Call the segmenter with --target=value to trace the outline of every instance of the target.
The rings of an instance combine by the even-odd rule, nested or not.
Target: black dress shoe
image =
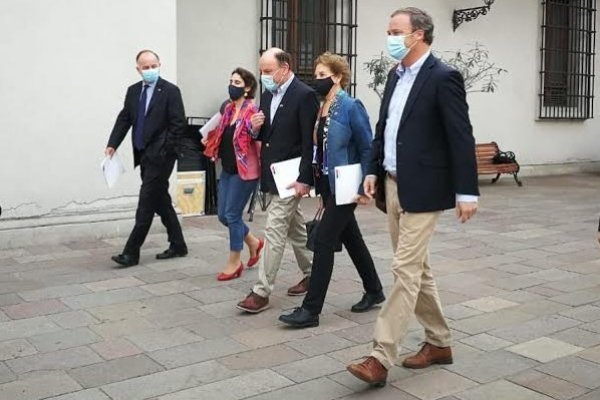
[[[382,291],[373,294],[369,293],[365,293],[362,298],[359,302],[352,306],[351,311],[356,313],[360,313],[365,312],[371,309],[376,305],[381,303],[385,301],[385,297]]]
[[[156,259],[161,260],[163,260],[178,257],[184,257],[188,254],[188,250],[186,249],[179,250],[171,248],[170,248],[161,253],[156,255]]]
[[[280,321],[285,323],[293,327],[298,328],[302,328],[315,327],[319,325],[319,315],[311,314],[309,311],[302,307],[298,307],[293,310],[291,314],[285,315],[281,315],[279,318]]]
[[[140,258],[125,254],[120,254],[118,255],[110,257],[113,261],[119,264],[124,267],[128,267],[137,265],[139,263],[139,259]]]

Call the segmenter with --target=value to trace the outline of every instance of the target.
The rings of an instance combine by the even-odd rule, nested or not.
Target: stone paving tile
[[[81,285],[75,285],[55,286],[41,289],[19,292],[18,295],[26,301],[36,301],[45,300],[70,296],[85,294],[91,292],[87,288]]]
[[[148,353],[151,357],[165,367],[170,369],[226,356],[248,350],[248,347],[241,344],[230,338],[223,338],[219,339],[213,339],[200,342],[187,344],[156,351]]]
[[[523,343],[509,347],[506,350],[526,357],[544,363],[554,360],[558,358],[565,357],[579,352],[584,350],[583,348],[571,345],[570,344],[546,337],[542,337]]]
[[[0,294],[0,307],[17,304],[21,302],[22,301],[20,297],[13,293],[8,293],[10,294]]]
[[[581,290],[568,293],[554,296],[550,298],[553,301],[561,303],[572,306],[580,306],[595,302],[598,298],[598,292],[591,290]]]
[[[76,347],[82,346],[98,342],[102,339],[86,327],[69,330],[65,330],[33,336],[28,339],[30,343],[34,345],[40,352],[49,352]]]
[[[578,328],[571,328],[548,336],[555,339],[577,346],[581,347],[586,348],[592,347],[600,344],[600,335],[594,332]]]
[[[489,333],[494,336],[517,343],[523,342],[534,339],[538,337],[547,335],[577,326],[581,322],[556,315],[550,315],[518,324],[490,331]]]
[[[16,379],[16,375],[2,362],[0,362],[0,384],[10,382]]]
[[[418,400],[418,399],[390,385],[383,388],[365,388],[364,382],[360,388],[356,389],[354,393],[340,398],[340,400]],[[354,388],[350,387],[351,391]]]
[[[548,300],[538,300],[530,302],[525,302],[525,303],[513,308],[513,310],[522,312],[538,316],[550,315],[560,313],[563,315],[565,315],[561,312],[571,310],[570,306],[556,302]]]
[[[3,342],[0,342],[0,361],[23,357],[35,354],[38,352],[27,340],[21,339],[15,339],[7,341]]]
[[[58,326],[46,317],[36,317],[27,319],[4,322],[0,322],[0,342],[12,339],[25,338],[45,333],[54,332],[60,330]]]
[[[476,316],[452,322],[448,325],[454,329],[470,334],[477,334],[492,330],[501,327],[507,326],[518,323],[522,323],[535,317],[532,315],[520,312],[509,310],[499,310],[499,311]]]
[[[469,389],[478,385],[477,383],[461,376],[445,370],[441,369],[425,373],[417,376],[394,382],[393,385],[402,390],[422,400],[434,400],[468,390]]]
[[[90,326],[90,329],[105,339],[113,339],[141,332],[144,332],[157,329],[157,327],[146,319],[139,317],[131,317],[131,318],[120,320],[121,321],[107,322]]]
[[[599,364],[600,364],[600,346],[596,346],[598,347],[591,348],[584,351],[576,355],[579,357]]]
[[[48,300],[44,300],[33,302],[24,303],[3,307],[3,311],[12,319],[23,319],[52,314],[68,311],[70,309],[58,299],[50,299]]]
[[[300,352],[308,356],[313,356],[330,352],[353,346],[355,343],[333,334],[325,334],[314,336],[309,338],[292,341],[287,343],[287,346]]]
[[[122,338],[117,339],[113,339],[96,343],[90,346],[93,350],[106,360],[112,360],[118,358],[132,356],[144,352],[136,346],[130,342]]]
[[[304,382],[335,373],[344,370],[346,366],[338,361],[323,355],[292,362],[285,365],[273,368],[274,371],[298,383]]]
[[[92,325],[99,323],[100,321],[95,318],[87,312],[82,310],[77,311],[70,311],[64,313],[54,314],[47,317],[57,324],[66,329],[81,327]]]
[[[120,278],[116,278],[103,281],[99,281],[85,284],[83,286],[87,288],[89,291],[96,292],[111,290],[120,289],[144,285],[144,282],[134,277],[124,277]]]
[[[445,316],[450,319],[455,320],[463,319],[482,314],[484,312],[473,308],[465,306],[463,302],[463,304],[454,304],[444,307],[443,311]]]
[[[151,294],[137,287],[129,288],[119,289],[75,296],[67,297],[63,299],[63,302],[73,309],[85,309],[130,301],[144,299],[152,296]]]
[[[258,395],[289,386],[293,385],[294,382],[270,370],[262,370],[220,381],[160,397],[159,400],[177,400],[200,399],[211,399],[236,400]]]
[[[590,305],[578,307],[566,311],[560,312],[560,315],[570,318],[585,322],[592,322],[600,320],[600,307]]]
[[[532,370],[508,379],[512,382],[538,392],[557,400],[570,400],[578,396],[580,396],[588,392],[588,389],[582,387],[558,378]]]
[[[68,374],[77,381],[83,388],[89,388],[96,387],[108,384],[155,373],[165,369],[145,355],[141,354],[134,356],[119,358],[107,362],[71,369]]]
[[[582,396],[576,398],[575,400],[595,400],[600,399],[600,390],[595,390],[593,391],[588,393]]]
[[[184,328],[178,327],[177,328],[154,331],[143,332],[125,337],[140,348],[147,352],[164,349],[177,346],[200,341],[204,339],[203,338]]]
[[[591,389],[595,389],[600,387],[600,365],[593,363],[593,362],[576,357],[568,357],[563,359],[557,360],[547,364],[535,368],[539,371],[584,387]]]
[[[284,345],[275,345],[277,346],[268,347],[235,354],[219,359],[219,363],[225,366],[231,370],[247,370],[264,369],[286,364],[303,359],[305,355]]]
[[[537,362],[503,350],[488,353],[478,356],[476,362],[455,363],[446,367],[449,370],[462,376],[480,383],[488,383],[533,367],[538,365]]]
[[[16,374],[22,374],[33,371],[52,370],[63,370],[97,363],[103,361],[100,357],[90,349],[86,347],[79,347],[47,353],[41,353],[29,356],[5,361],[7,364]]]
[[[461,304],[468,307],[473,308],[482,312],[492,312],[511,307],[518,306],[519,304],[514,302],[491,296],[468,301]]]
[[[142,400],[152,398],[156,398],[162,395],[176,392],[204,384],[223,380],[238,375],[225,367],[214,361],[209,361],[202,363],[188,366],[171,370],[160,372],[107,385],[100,387],[106,393],[114,400]]]
[[[489,352],[501,349],[513,345],[513,343],[487,334],[485,333],[476,335],[470,336],[460,339],[460,342],[484,351],[488,351]]]
[[[311,336],[311,333],[307,330],[288,329],[280,326],[272,326],[264,328],[248,330],[232,335],[232,338],[250,348],[254,348],[267,347],[293,340],[305,338]]]
[[[77,392],[56,397],[49,398],[48,400],[110,400],[110,398],[105,394],[98,389],[88,389],[81,391]]]
[[[320,378],[292,386],[277,390],[264,394],[248,398],[248,400],[279,400],[283,399],[290,400],[304,400],[308,399],[315,400],[332,400],[340,398],[351,393],[349,389],[327,378]]]
[[[485,399],[502,400],[551,400],[551,398],[544,395],[507,381],[502,380],[478,387],[477,387],[456,395],[461,400],[481,400]]]
[[[79,390],[81,387],[63,371],[42,371],[21,376],[19,380],[0,385],[0,398],[10,400],[39,400]]]

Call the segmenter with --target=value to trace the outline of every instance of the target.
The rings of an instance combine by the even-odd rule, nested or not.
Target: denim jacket
[[[367,170],[371,155],[371,143],[373,138],[368,115],[364,106],[360,101],[350,96],[341,89],[336,96],[335,102],[328,112],[330,118],[327,137],[327,153],[329,182],[332,193],[335,193],[335,167],[360,163],[364,178],[367,174]],[[363,194],[363,189],[361,184],[358,193]]]

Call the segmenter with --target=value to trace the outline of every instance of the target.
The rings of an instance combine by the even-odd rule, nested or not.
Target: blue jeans
[[[259,180],[243,181],[238,174],[230,174],[224,171],[220,174],[218,189],[218,218],[221,223],[229,228],[230,244],[230,251],[240,252],[243,248],[244,238],[249,232],[249,229],[243,220],[242,216],[245,207]]]

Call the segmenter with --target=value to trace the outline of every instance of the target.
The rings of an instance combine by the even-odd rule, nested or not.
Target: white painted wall
[[[231,72],[238,66],[252,71],[259,80],[258,68],[260,13],[260,0],[222,0],[213,2],[193,0],[177,0],[178,36],[178,76],[188,116],[202,116],[209,117],[218,111],[220,105],[228,96],[227,89]]]
[[[240,65],[258,74],[260,0],[223,0],[216,2],[193,0],[95,0],[1,0],[0,5],[0,47],[3,57],[0,78],[0,132],[2,139],[0,150],[0,204],[4,210],[3,217],[31,217],[111,209],[134,205],[139,185],[138,172],[132,170],[130,141],[126,139],[120,151],[128,167],[127,175],[114,190],[107,190],[98,169],[107,138],[122,103],[126,87],[138,79],[133,57],[140,48],[154,48],[163,60],[162,76],[181,87],[188,116],[210,116],[227,96],[226,88],[231,70]],[[497,1],[488,15],[463,25],[452,33],[452,9],[479,6],[480,0],[358,0],[358,97],[364,101],[375,123],[379,98],[366,86],[370,77],[362,70],[364,62],[385,50],[385,33],[390,13],[398,7],[416,5],[431,12],[436,25],[435,51],[456,50],[476,40],[488,47],[493,61],[510,72],[502,77],[495,94],[476,93],[468,95],[477,142],[496,140],[502,148],[515,151],[523,165],[600,160],[600,123],[597,118],[583,122],[536,121],[539,70],[539,1],[505,0]],[[600,79],[596,79],[595,95],[600,95]]]
[[[479,0],[429,0],[409,1],[371,0],[358,2],[358,62],[359,66],[385,49],[385,32],[389,16],[393,10],[404,6],[415,5],[430,12],[434,20],[436,37],[433,46],[434,51],[458,50],[475,41],[486,46],[493,61],[509,71],[500,77],[498,90],[494,93],[471,93],[468,97],[475,138],[479,142],[497,141],[501,148],[515,151],[521,164],[526,165],[562,163],[600,160],[600,121],[597,117],[599,106],[597,99],[595,106],[596,118],[585,121],[537,121],[540,55],[540,1],[506,0],[496,1],[487,15],[461,25],[456,32],[452,31],[452,10],[483,5]],[[378,98],[366,85],[370,77],[363,71],[359,71],[357,96],[363,99],[373,118],[378,105]],[[600,95],[600,80],[596,78],[595,87],[596,96]],[[596,54],[600,49],[600,41],[596,40]],[[596,59],[596,75],[598,75],[599,63]]]
[[[127,164],[127,176],[112,190],[107,189],[99,171],[105,145],[117,114],[122,106],[126,88],[140,78],[135,69],[135,54],[142,48],[152,48],[160,54],[163,62],[162,76],[176,82],[176,3],[170,0],[95,0],[1,0],[0,5],[0,46],[2,58],[0,78],[0,133],[2,140],[0,151],[0,203],[3,208],[2,219],[13,217],[28,217],[100,209],[111,209],[116,205],[130,204],[136,201],[139,188],[139,172],[133,170],[130,140],[125,140],[119,151]]]

